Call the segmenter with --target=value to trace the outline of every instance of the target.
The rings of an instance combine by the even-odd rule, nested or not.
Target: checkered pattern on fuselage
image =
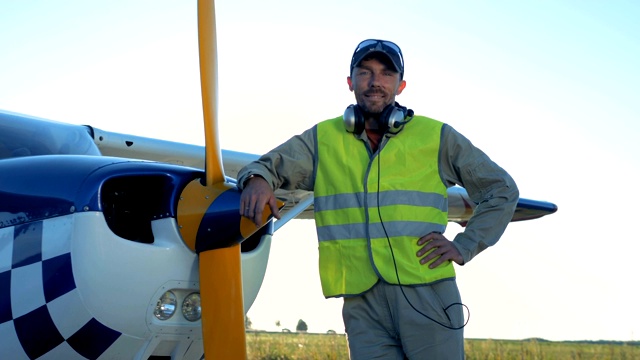
[[[77,290],[72,267],[71,242],[73,231],[73,216],[64,216],[56,218],[33,222],[0,229],[0,335],[0,355],[10,355],[12,359],[37,359],[45,354],[57,359],[96,359],[114,343],[122,334],[105,326],[91,316],[84,306]]]

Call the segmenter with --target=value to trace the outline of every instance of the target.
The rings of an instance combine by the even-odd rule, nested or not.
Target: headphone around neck
[[[411,121],[414,115],[413,110],[407,108],[397,103],[387,105],[380,114],[378,121],[378,127],[386,136],[393,136],[398,134],[404,127],[407,123]],[[363,132],[365,128],[365,120],[362,109],[356,104],[351,104],[346,109],[343,118],[345,127],[348,132],[359,134]]]

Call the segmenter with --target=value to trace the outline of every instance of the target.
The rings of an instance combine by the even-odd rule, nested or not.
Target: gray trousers
[[[464,323],[464,312],[455,278],[432,284],[417,287],[390,285],[380,280],[372,289],[359,296],[344,298],[343,317],[348,340],[350,359],[355,360],[384,359],[392,360],[445,359],[464,359],[464,339],[462,327]]]

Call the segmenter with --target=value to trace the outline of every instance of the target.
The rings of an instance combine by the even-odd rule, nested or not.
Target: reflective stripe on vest
[[[382,145],[379,151],[371,159],[363,142],[344,130],[342,117],[322,122],[317,125],[317,161],[314,210],[319,241],[321,281],[325,297],[357,295],[368,290],[380,279],[392,284],[415,285],[429,283],[456,276],[450,261],[434,269],[420,264],[416,254],[419,249],[417,239],[431,232],[444,232],[447,221],[447,192],[438,172],[438,155],[442,123],[425,117],[415,116],[403,131]]]

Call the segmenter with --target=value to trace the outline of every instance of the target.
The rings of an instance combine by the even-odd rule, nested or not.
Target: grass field
[[[538,339],[515,340],[466,339],[465,344],[466,360],[553,360],[560,359],[583,360],[640,360],[640,342],[555,342]],[[347,344],[345,336],[340,334],[331,335],[325,334],[247,332],[247,344],[248,360],[348,360]]]

